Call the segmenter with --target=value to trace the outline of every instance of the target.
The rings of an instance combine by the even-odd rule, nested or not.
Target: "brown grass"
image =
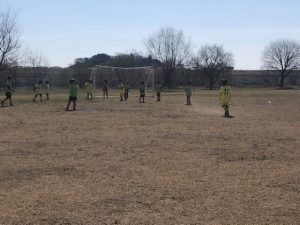
[[[14,107],[0,108],[1,139],[0,152],[0,224],[30,225],[37,224],[50,225],[59,224],[63,225],[132,224],[140,225],[149,224],[203,224],[207,225],[228,224],[278,224],[295,225],[300,224],[300,91],[283,90],[235,90],[232,108],[233,119],[226,119],[222,117],[223,112],[217,101],[218,92],[197,91],[192,99],[193,107],[185,106],[185,98],[183,93],[162,94],[162,102],[158,103],[151,98],[146,98],[146,104],[138,104],[135,96],[126,103],[120,103],[115,97],[109,100],[97,99],[93,104],[79,99],[77,112],[64,112],[66,95],[56,94],[51,102],[39,104],[30,103],[31,96],[18,94],[15,98],[19,104]]]

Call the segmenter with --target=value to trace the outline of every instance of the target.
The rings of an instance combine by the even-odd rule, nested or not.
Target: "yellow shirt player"
[[[92,80],[89,80],[88,97],[89,96],[91,100],[94,99],[94,95],[93,97],[94,91],[94,85]]]
[[[155,86],[155,88],[157,96],[157,102],[160,102],[161,100],[161,96],[162,86],[158,80]]]
[[[108,100],[108,81],[106,80],[104,80],[103,92],[103,96],[104,100],[106,97]]]
[[[123,101],[123,98],[125,94],[125,85],[121,79],[120,82],[118,86],[120,94],[120,101]]]
[[[38,81],[38,83],[37,81],[34,87],[34,91],[35,95],[34,96],[33,101],[36,102],[36,97],[39,96],[40,96],[40,100],[42,103],[42,81]]]
[[[87,79],[84,85],[84,86],[86,93],[86,99],[88,100],[89,99],[90,85],[89,81]]]
[[[191,98],[193,89],[192,84],[193,83],[189,81],[187,84],[187,85],[184,89],[186,93],[186,105],[191,105]]]
[[[219,100],[222,107],[224,108],[225,112],[224,116],[227,117],[231,117],[229,113],[229,108],[231,100],[232,91],[230,85],[229,87],[228,82],[227,80],[223,80],[222,82],[222,86],[220,90]]]
[[[50,94],[50,86],[49,81],[46,81],[46,100],[50,100],[49,96]]]

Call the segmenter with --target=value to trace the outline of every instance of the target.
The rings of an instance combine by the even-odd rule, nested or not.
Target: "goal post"
[[[155,90],[155,69],[153,66],[139,67],[131,67],[127,68],[121,67],[114,67],[97,65],[91,68],[91,74],[89,79],[93,81],[94,89],[94,93],[97,87],[103,87],[105,79],[108,81],[109,87],[113,88],[117,88],[120,80],[129,84],[130,88],[139,88],[141,82],[145,82],[146,94],[149,95],[154,96]],[[94,96],[99,97],[94,94]]]

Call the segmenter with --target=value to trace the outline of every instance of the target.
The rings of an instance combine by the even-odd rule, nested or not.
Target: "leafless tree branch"
[[[272,70],[275,70],[279,72],[281,77],[280,82],[280,87],[284,87],[284,82],[286,77],[287,77],[295,70],[300,68],[300,45],[298,42],[291,40],[285,39],[281,39],[283,40],[278,40],[270,43],[266,48],[263,53],[262,57],[263,65],[264,68]]]
[[[17,15],[10,10],[11,9],[3,10],[0,9],[0,70],[4,69],[15,63],[17,58],[17,53],[20,47],[20,33],[19,28],[17,22]]]
[[[171,75],[179,65],[182,65],[190,54],[191,50],[191,44],[190,40],[186,40],[184,33],[180,29],[179,31],[172,27],[163,27],[156,33],[150,36],[146,42],[146,46],[150,54],[153,58],[157,59],[161,62],[163,73],[164,71],[165,79],[164,78],[165,85],[171,86]]]
[[[231,53],[225,51],[222,46],[214,45],[206,45],[202,47],[201,47],[199,51],[197,56],[193,59],[194,68],[198,70],[200,70],[208,77],[210,85],[208,88],[213,89],[214,86],[219,79],[221,74],[227,69],[230,67],[233,67],[234,63],[233,56]]]

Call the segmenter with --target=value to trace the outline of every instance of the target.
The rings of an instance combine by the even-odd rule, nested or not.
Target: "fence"
[[[0,88],[3,88],[5,84],[6,78],[9,74],[13,76],[13,82],[15,87],[26,88],[32,88],[36,80],[40,80],[44,81],[48,80],[53,87],[63,88],[68,86],[68,82],[70,78],[75,78],[81,87],[88,78],[89,79],[91,73],[91,69],[81,68],[77,69],[71,68],[62,68],[58,67],[44,68],[40,68],[39,73],[33,73],[31,68],[17,67],[18,68],[13,68],[0,72]],[[221,77],[221,79],[227,78],[233,86],[240,87],[273,87],[278,86],[280,77],[278,73],[274,71],[256,70],[234,70],[224,73]],[[186,85],[187,81],[192,81],[193,86],[202,87],[208,87],[209,81],[205,74],[198,71],[181,68],[176,70],[172,77],[172,83],[174,87],[178,87]],[[294,86],[300,84],[300,71],[296,71],[288,77],[285,82],[288,86],[292,85]],[[155,71],[155,80],[163,81],[163,74],[159,67]],[[115,80],[109,78],[109,76],[105,76],[111,87],[117,86]],[[132,80],[132,72],[127,74],[122,74],[124,80]],[[137,85],[139,81],[133,83]],[[100,79],[99,86],[102,82]]]

